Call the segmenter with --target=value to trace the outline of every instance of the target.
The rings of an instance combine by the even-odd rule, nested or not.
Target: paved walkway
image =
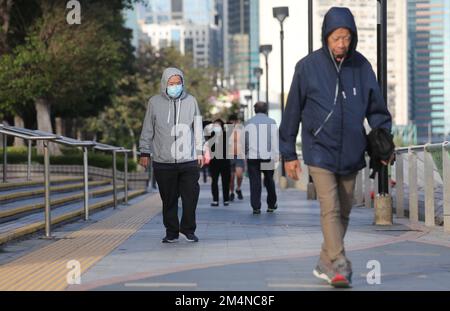
[[[317,260],[322,239],[320,224],[318,202],[307,201],[305,194],[296,190],[279,191],[279,210],[274,214],[251,215],[248,187],[245,183],[244,191],[245,201],[238,201],[228,207],[210,208],[210,191],[208,185],[203,185],[197,214],[199,243],[191,244],[184,241],[174,244],[164,244],[160,242],[164,233],[161,214],[157,213],[141,224],[123,240],[88,267],[82,267],[81,284],[68,286],[67,290],[148,290],[205,291],[249,290],[253,291],[302,290],[331,290],[329,286],[314,278],[312,271]],[[443,233],[441,228],[430,230],[420,225],[408,226],[406,220],[395,220],[396,224],[391,227],[373,227],[373,209],[355,208],[352,213],[346,245],[348,255],[353,262],[354,273],[353,290],[450,290],[450,235]],[[117,213],[132,210],[138,205],[137,212],[142,213],[142,205],[151,204],[151,210],[161,209],[159,197],[153,194],[132,202],[136,205],[114,211],[108,211],[96,216],[99,222],[106,222]],[[375,259],[381,266],[381,284],[371,286],[367,281],[367,275],[373,268],[366,265]],[[60,237],[83,228],[73,224],[70,229],[60,229]],[[9,261],[14,259],[14,248],[21,249],[19,244],[10,246]],[[4,254],[0,254],[0,263],[4,260]],[[35,252],[42,248],[35,245]]]

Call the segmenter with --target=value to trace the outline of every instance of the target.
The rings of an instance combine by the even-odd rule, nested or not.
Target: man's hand
[[[388,160],[390,161],[381,161],[382,164],[386,166],[390,165],[391,164],[392,164],[395,159],[395,153],[394,153],[390,156],[392,157]]]
[[[285,162],[285,170],[289,178],[294,179],[292,180],[298,181],[300,177],[302,171],[300,162],[299,160],[295,160],[293,161]]]
[[[197,156],[198,166],[201,168],[203,168],[204,164],[204,160],[203,156]]]
[[[151,158],[149,157],[141,157],[139,161],[139,164],[145,168],[147,169],[151,161]]]

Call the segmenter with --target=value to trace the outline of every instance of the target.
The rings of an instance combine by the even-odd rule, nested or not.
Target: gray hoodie
[[[173,76],[177,75],[181,76],[184,85],[184,76],[182,71],[176,68],[167,68],[162,75],[161,84],[161,94],[151,97],[149,101],[139,143],[141,156],[152,156],[153,161],[157,163],[170,164],[191,162],[197,160],[197,156],[202,155],[203,144],[202,121],[201,114],[196,99],[191,95],[187,93],[185,87],[179,99],[173,99],[167,95],[166,91],[169,79]]]

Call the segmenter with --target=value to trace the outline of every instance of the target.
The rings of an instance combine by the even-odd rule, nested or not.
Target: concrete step
[[[23,191],[14,189],[9,192],[0,195],[0,202],[4,203],[7,202],[11,202],[28,198],[32,197],[43,196],[46,190],[42,187],[34,189],[28,189]],[[85,183],[77,183],[75,184],[64,185],[52,186],[50,188],[50,192],[52,193],[65,192],[69,192],[74,190],[83,189]],[[107,185],[112,182],[109,180],[102,181],[93,181],[89,182],[89,187],[93,187]]]
[[[26,188],[34,186],[43,186],[44,184],[44,180],[42,179],[37,179],[29,181],[27,181],[23,179],[13,179],[12,181],[4,183],[0,183],[0,191],[2,192],[5,190],[11,189]],[[69,183],[77,182],[81,182],[83,181],[83,177],[52,177],[50,182],[52,185],[57,184],[59,185]]]
[[[11,221],[0,225],[0,245],[1,245],[13,240],[18,239],[45,229],[44,213],[34,213],[34,214],[23,217],[17,220]],[[54,226],[77,220],[84,215],[83,205],[79,203],[75,203],[53,210],[52,209],[51,222],[52,226]],[[107,197],[101,197],[90,200],[90,214],[113,205],[113,199],[109,196]],[[137,197],[146,193],[146,190],[137,190],[129,192],[129,199]],[[124,199],[123,195],[119,195],[118,202],[122,202]]]
[[[25,215],[42,211],[46,205],[40,197],[38,201],[35,197],[34,199],[28,200],[26,204],[23,201],[17,202],[14,204],[7,205],[0,208],[0,223],[4,223],[10,221],[15,220]],[[73,203],[84,199],[84,193],[79,191],[67,195],[66,193],[55,198],[55,195],[51,196],[50,205],[52,209],[58,207],[63,206],[67,204]],[[100,187],[97,189],[90,189],[89,193],[89,197],[92,198],[108,195],[113,192],[113,186],[109,186],[105,187]],[[117,189],[119,191],[123,191],[125,186],[118,186]]]

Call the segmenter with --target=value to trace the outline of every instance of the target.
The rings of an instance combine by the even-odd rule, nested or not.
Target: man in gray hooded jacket
[[[196,224],[195,214],[200,190],[198,181],[200,176],[198,168],[203,166],[203,145],[202,118],[196,99],[186,91],[184,76],[181,70],[174,68],[167,68],[162,75],[161,84],[161,94],[152,97],[149,101],[140,139],[140,164],[147,168],[151,160],[163,205],[163,220],[167,235],[163,238],[162,243],[175,243],[181,234],[190,242],[198,242],[198,238],[195,236]],[[181,195],[183,211],[180,224],[178,217],[178,200]]]

